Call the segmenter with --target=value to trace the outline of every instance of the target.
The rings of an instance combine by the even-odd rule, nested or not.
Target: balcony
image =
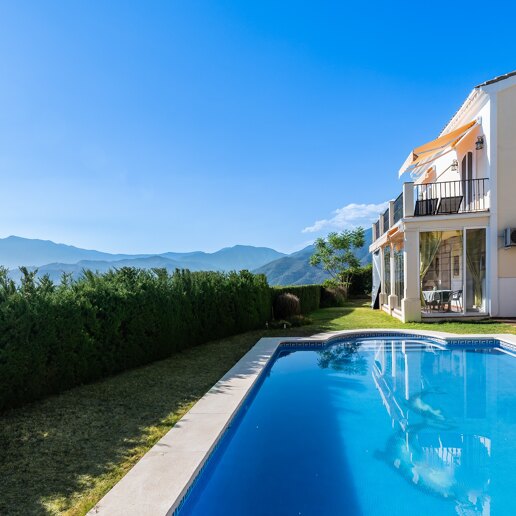
[[[473,180],[443,182],[424,184],[414,186],[414,216],[445,215],[483,211],[488,210],[488,190],[487,179],[471,179]]]
[[[489,187],[487,178],[463,180],[423,184],[405,183],[403,191],[395,200],[390,202],[388,208],[373,225],[373,242],[379,238],[403,218],[429,216],[448,215],[489,211]]]

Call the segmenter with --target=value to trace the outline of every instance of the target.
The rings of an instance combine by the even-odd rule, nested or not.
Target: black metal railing
[[[377,239],[381,236],[380,233],[380,221],[378,220],[374,223],[375,229],[375,238]]]
[[[387,209],[383,214],[383,229],[385,233],[389,228],[390,227],[389,220],[389,210],[387,207]]]
[[[452,181],[415,185],[414,190],[415,201],[414,216],[439,215],[485,211],[489,209],[488,194],[488,179],[477,179]]]
[[[403,191],[396,199],[394,202],[394,208],[393,219],[395,225],[403,216]]]

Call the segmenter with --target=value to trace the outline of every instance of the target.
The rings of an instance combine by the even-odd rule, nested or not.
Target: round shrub
[[[301,314],[301,307],[299,298],[295,295],[290,293],[285,293],[280,295],[275,299],[274,304],[274,315],[276,319],[287,319],[294,316]]]
[[[321,294],[321,308],[338,307],[342,306],[345,304],[347,297],[347,289],[344,287],[323,287]]]

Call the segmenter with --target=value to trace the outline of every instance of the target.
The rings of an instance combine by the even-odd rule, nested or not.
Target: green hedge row
[[[126,369],[169,356],[173,353],[201,343],[263,326],[271,315],[271,294],[265,276],[252,274],[246,271],[231,273],[177,271],[170,275],[164,270],[147,271],[129,268],[124,268],[101,275],[85,272],[84,278],[77,281],[64,280],[62,284],[56,286],[47,278],[36,280],[33,273],[26,272],[19,287],[7,277],[7,270],[0,270],[0,410],[16,406],[77,385],[99,379]]]
[[[280,295],[285,293],[289,293],[293,294],[299,298],[301,307],[301,313],[304,315],[308,314],[320,308],[321,290],[321,285],[303,285],[301,286],[273,287],[272,290],[272,301],[273,305],[276,298]]]
[[[371,292],[372,288],[372,266],[373,265],[369,264],[362,267],[355,273],[351,277],[349,291],[349,297],[356,297],[369,296]]]

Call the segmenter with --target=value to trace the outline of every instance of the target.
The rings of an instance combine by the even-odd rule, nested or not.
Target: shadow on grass
[[[97,502],[164,433],[208,390],[263,336],[308,335],[319,330],[316,326],[286,330],[251,332],[196,347],[165,360],[123,373],[94,384],[83,386],[0,415],[0,515],[63,514],[83,514]]]
[[[73,389],[63,394],[1,415],[0,440],[0,514],[45,514],[60,513],[80,503],[81,493],[99,489],[98,480],[104,478],[103,491],[123,475],[148,447],[152,445],[188,408],[212,386],[255,341],[252,334],[197,347],[168,359],[134,370],[123,373],[98,383]],[[85,512],[78,508],[77,513]]]

